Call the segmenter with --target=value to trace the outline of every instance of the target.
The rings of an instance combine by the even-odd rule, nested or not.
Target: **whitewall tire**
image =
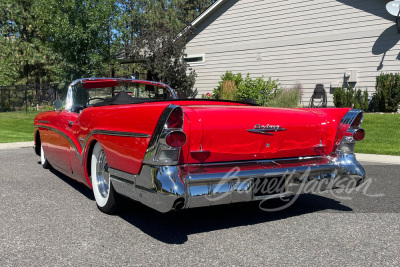
[[[111,183],[107,160],[101,144],[97,142],[93,149],[91,160],[91,179],[93,190],[94,195],[98,208],[103,212],[110,214],[116,213],[118,207],[117,202],[117,194],[114,190]]]
[[[41,159],[41,164],[44,169],[48,169],[50,168],[50,164],[47,159],[44,152],[42,144],[41,145],[40,157]]]

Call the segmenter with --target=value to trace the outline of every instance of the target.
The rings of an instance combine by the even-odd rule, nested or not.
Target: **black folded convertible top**
[[[98,107],[96,106],[118,105],[131,104],[138,103],[148,102],[148,99],[136,99],[131,96],[126,92],[125,91],[121,91],[116,95],[109,99],[96,103],[90,106]]]
[[[116,95],[109,99],[90,105],[91,106],[95,107],[113,105],[117,105],[136,104],[152,102],[161,102],[166,101],[170,102],[179,101],[196,101],[219,102],[225,102],[238,103],[245,104],[253,106],[259,106],[254,99],[247,99],[243,101],[215,100],[217,99],[161,99],[139,98],[134,98],[126,92],[125,91],[121,91]]]

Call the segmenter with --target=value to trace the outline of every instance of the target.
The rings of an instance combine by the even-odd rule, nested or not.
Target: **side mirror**
[[[58,99],[54,101],[55,110],[60,110],[63,106],[63,102],[60,100]]]

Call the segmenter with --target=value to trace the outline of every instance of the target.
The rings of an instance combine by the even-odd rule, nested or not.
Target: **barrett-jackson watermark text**
[[[223,188],[226,188],[226,184],[230,183],[235,185],[235,194],[242,194],[252,192],[254,196],[262,196],[266,197],[260,201],[260,209],[270,212],[279,211],[289,207],[299,198],[300,194],[332,194],[336,199],[348,200],[352,199],[351,194],[355,192],[361,193],[369,197],[384,197],[384,194],[370,194],[369,189],[373,182],[372,178],[365,179],[363,183],[359,184],[359,179],[354,179],[351,177],[342,177],[338,175],[338,169],[331,173],[331,178],[326,177],[322,179],[311,173],[311,167],[299,176],[294,169],[292,172],[287,171],[279,177],[269,177],[266,175],[263,177],[239,179],[240,167],[234,167],[228,172],[214,188],[213,192],[221,192]],[[278,207],[270,208],[262,206],[263,203],[274,198],[281,198],[283,204]],[[225,192],[205,197],[210,201],[217,201],[230,196],[233,191],[225,191]],[[290,194],[293,197],[287,198]]]

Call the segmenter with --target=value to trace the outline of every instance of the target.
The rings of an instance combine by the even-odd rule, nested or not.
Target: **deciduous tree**
[[[112,54],[116,52],[114,44],[116,13],[118,8],[113,0],[52,0],[55,4],[50,6],[47,11],[43,16],[43,25],[48,25],[45,29],[45,34],[51,42],[51,46],[54,51],[62,56],[66,63],[64,70],[66,77],[71,80],[85,76],[106,76],[110,75],[110,66]]]
[[[193,89],[196,75],[190,68],[184,59],[186,56],[185,51],[187,39],[191,29],[190,22],[214,1],[199,0],[195,1],[173,0],[163,0],[161,1],[135,1],[135,5],[129,4],[126,9],[132,13],[124,14],[125,25],[132,24],[129,20],[136,18],[137,24],[133,24],[136,32],[120,31],[125,33],[125,39],[124,44],[130,44],[125,46],[125,50],[129,51],[129,56],[138,62],[139,68],[148,72],[148,79],[151,79],[164,82],[181,91],[182,97],[193,97],[198,93]],[[132,29],[127,26],[126,29]]]

